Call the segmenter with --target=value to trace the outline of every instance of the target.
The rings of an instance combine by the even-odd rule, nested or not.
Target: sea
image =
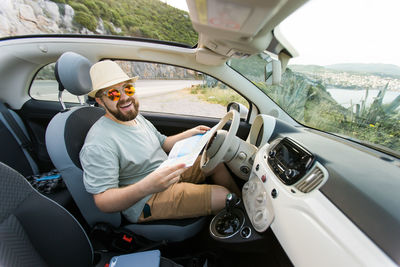
[[[327,90],[336,101],[342,106],[347,108],[351,106],[351,104],[361,104],[361,101],[365,99],[366,90],[355,90],[351,89],[333,88],[327,88]],[[400,91],[386,91],[385,95],[383,99],[383,104],[387,104],[393,101],[400,93]],[[378,94],[380,90],[373,89],[368,90],[368,96],[366,101],[366,105],[369,106],[371,105]]]

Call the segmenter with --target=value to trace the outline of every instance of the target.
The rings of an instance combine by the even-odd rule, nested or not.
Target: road
[[[188,90],[182,90],[188,88],[195,84],[201,84],[203,81],[195,80],[138,80],[135,85],[140,104],[140,111],[148,111],[168,113],[186,115],[190,115],[221,118],[226,112],[226,107],[218,104],[212,104],[199,99],[196,95],[190,94]],[[37,80],[33,83],[30,95],[36,99],[45,100],[58,101],[58,84],[56,81],[46,80],[47,81]],[[63,92],[63,102],[78,102],[77,97],[67,92]]]
[[[200,84],[203,82],[200,80],[138,80],[135,84],[136,92],[138,97],[143,98],[149,97],[156,96],[168,93],[181,90],[185,88],[192,87],[190,86]],[[37,99],[46,100],[58,100],[58,83],[54,80],[35,80],[32,86],[31,91],[31,96]],[[63,93],[63,97],[64,101],[72,101],[77,102],[76,97],[71,95],[68,93]]]
[[[137,89],[137,93],[138,97],[142,98],[161,95],[163,94],[181,90],[186,88],[190,88],[193,85],[203,84],[201,80],[137,80],[135,88]]]

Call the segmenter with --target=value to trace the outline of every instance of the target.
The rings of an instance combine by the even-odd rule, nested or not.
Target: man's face
[[[131,91],[128,91],[134,86],[130,83],[126,83],[124,82],[111,87],[107,88],[103,90],[103,95],[100,99],[104,107],[108,113],[118,120],[126,122],[135,119],[138,114],[139,108],[139,103],[133,91],[133,95]],[[127,93],[132,95],[128,97]],[[115,101],[111,100],[114,99]]]

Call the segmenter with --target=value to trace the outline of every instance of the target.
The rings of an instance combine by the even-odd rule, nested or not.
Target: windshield
[[[400,2],[395,0],[363,1],[349,0],[331,1],[320,1],[316,0],[307,4],[292,15],[279,26],[285,38],[296,48],[300,56],[290,60],[289,64],[284,71],[280,85],[269,85],[265,82],[266,64],[265,55],[256,55],[246,59],[231,60],[230,65],[253,82],[293,118],[301,124],[368,144],[396,155],[400,155],[400,51],[400,38],[398,33]]]
[[[52,1],[0,1],[0,37],[36,34],[90,34],[141,37],[181,43],[193,46],[197,43],[198,37],[192,26],[188,12],[177,8],[188,9],[179,5],[186,1],[178,0],[169,1],[149,0],[76,0],[54,0]],[[170,3],[178,7],[171,7]]]

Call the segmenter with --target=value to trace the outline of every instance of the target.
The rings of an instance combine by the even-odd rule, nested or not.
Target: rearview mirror
[[[267,85],[279,85],[281,81],[281,62],[277,59],[275,59],[268,55],[268,54],[263,53],[259,55],[266,61],[266,62],[264,74],[264,79]]]

